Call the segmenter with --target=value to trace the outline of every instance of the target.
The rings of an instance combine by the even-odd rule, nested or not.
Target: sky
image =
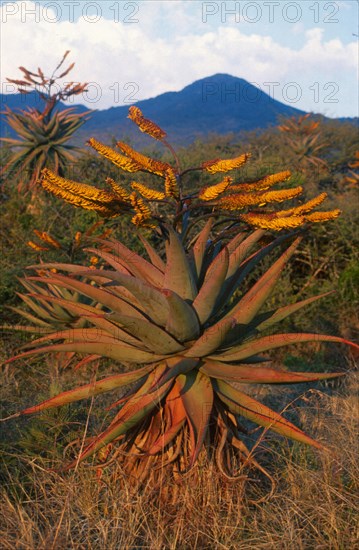
[[[5,78],[21,78],[20,65],[34,71],[39,66],[49,75],[67,49],[71,51],[67,61],[77,63],[66,81],[89,82],[88,91],[74,100],[94,110],[129,104],[170,91],[178,91],[190,83],[217,73],[225,73],[245,79],[281,102],[303,110],[323,114],[330,117],[358,116],[358,87],[359,3],[355,0],[336,1],[318,0],[199,1],[195,0],[77,1],[12,1],[2,0],[0,4],[1,38],[1,93],[14,93],[14,87]]]

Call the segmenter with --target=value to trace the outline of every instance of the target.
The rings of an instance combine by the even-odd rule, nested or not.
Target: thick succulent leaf
[[[299,343],[314,341],[318,342],[323,341],[341,343],[346,344],[355,348],[359,349],[359,346],[342,338],[333,336],[309,333],[285,333],[266,336],[253,340],[249,341],[226,352],[216,354],[209,357],[211,359],[227,362],[239,361],[255,354],[264,352],[273,349]]]
[[[147,384],[134,395],[125,404],[109,427],[96,438],[85,449],[74,463],[68,465],[67,469],[70,469],[75,464],[81,462],[92,455],[104,446],[110,443],[115,439],[124,434],[139,422],[156,407],[170,389],[172,382],[169,382],[160,388],[156,388],[153,392],[145,393]]]
[[[155,323],[164,326],[168,318],[169,310],[168,302],[159,289],[158,289],[143,282],[136,277],[126,275],[118,272],[106,270],[88,270],[81,273],[83,276],[98,275],[105,277],[110,280],[118,283],[131,292],[139,302],[147,315],[152,318]]]
[[[229,261],[229,256],[227,247],[224,247],[220,254],[216,258],[207,271],[205,278],[197,296],[193,302],[193,307],[196,311],[201,324],[205,323],[211,315],[213,310],[223,283],[226,277]]]
[[[255,327],[257,331],[261,332],[269,328],[273,325],[281,321],[286,318],[293,313],[310,304],[326,296],[330,295],[335,291],[330,291],[313,297],[282,307],[277,310],[273,312],[262,321],[258,323]]]
[[[233,327],[235,323],[234,319],[227,318],[219,321],[211,327],[207,328],[199,339],[195,342],[193,346],[183,353],[186,357],[202,357],[214,353],[221,345],[225,339],[228,333]]]
[[[168,369],[161,378],[158,383],[162,384],[170,380],[178,377],[179,375],[188,373],[196,368],[198,363],[198,359],[176,356],[167,359],[166,362]]]
[[[295,241],[281,256],[259,279],[251,288],[237,303],[230,311],[227,315],[236,319],[237,323],[245,325],[250,323],[266,301],[276,285],[283,269],[288,261],[294,253],[299,244],[302,239],[298,238]]]
[[[99,328],[90,327],[92,328],[73,328],[57,331],[27,343],[19,348],[22,349],[33,348],[39,346],[39,344],[53,340],[63,340],[67,342],[84,342],[82,341],[93,342],[98,341],[102,343],[118,343],[119,341],[107,332]]]
[[[180,389],[179,384],[175,382],[171,390],[166,397],[166,402],[164,406],[165,410],[163,414],[164,418],[167,419],[163,432],[154,442],[148,451],[148,455],[153,455],[163,451],[165,447],[171,443],[183,426],[186,420],[186,414],[180,394]]]
[[[49,297],[43,296],[43,299],[61,304],[74,314],[78,315],[83,320],[107,332],[116,339],[140,347],[141,342],[124,331],[120,327],[106,319],[104,312],[94,307],[85,304],[81,304],[60,298],[57,298],[53,296]]]
[[[76,290],[82,294],[90,298],[95,302],[99,303],[111,310],[117,313],[136,317],[140,318],[144,318],[144,316],[138,309],[133,307],[125,301],[111,293],[102,289],[93,286],[93,285],[65,276],[55,273],[53,278],[30,277],[31,280],[44,281],[42,282],[57,284],[57,285]]]
[[[191,467],[195,463],[203,443],[208,427],[213,405],[213,398],[214,400],[212,385],[210,379],[205,375],[199,372],[192,371],[186,374],[178,376],[177,383],[180,388],[180,392],[183,403],[190,428],[192,444]]]
[[[257,424],[280,434],[290,439],[298,441],[322,449],[322,445],[311,438],[293,424],[277,413],[248,395],[234,388],[225,382],[220,380],[216,382],[218,389],[218,397],[227,405],[231,412],[237,415],[241,415]]]
[[[164,358],[164,356],[140,350],[134,347],[124,343],[107,343],[82,341],[76,341],[76,342],[56,344],[31,350],[17,355],[7,360],[5,363],[9,363],[15,360],[37,354],[53,352],[68,352],[68,351],[90,355],[95,354],[103,357],[107,357],[121,362],[148,363],[158,361]]]
[[[27,408],[17,414],[24,415],[36,413],[43,410],[60,406],[71,403],[117,389],[138,381],[145,376],[155,367],[152,365],[148,365],[135,371],[111,376],[82,386],[68,391],[63,392],[37,405]]]
[[[198,318],[193,308],[175,292],[170,290],[164,289],[162,293],[168,304],[168,316],[165,329],[181,342],[183,342],[196,339],[200,333],[200,326]]]
[[[182,351],[185,348],[164,330],[149,321],[115,313],[106,315],[107,319],[112,320],[121,326],[133,336],[139,339],[150,349],[156,353],[169,354]]]
[[[277,384],[300,383],[334,378],[344,376],[344,373],[321,373],[293,372],[258,366],[252,364],[248,365],[242,364],[233,365],[225,363],[217,362],[208,360],[200,367],[200,371],[212,378],[234,381],[239,383],[268,384]]]
[[[255,245],[265,234],[265,230],[257,229],[251,233],[248,237],[243,240],[243,234],[236,235],[228,245],[229,250],[230,254],[229,261],[228,271],[226,279],[229,279],[236,271],[242,262],[249,254],[252,250]]]
[[[197,279],[201,273],[203,260],[208,243],[209,236],[211,231],[214,220],[214,218],[209,218],[202,230],[200,232],[192,249],[193,251],[194,261],[196,269]]]
[[[51,330],[54,327],[49,323],[44,321],[26,311],[23,311],[22,309],[12,306],[8,306],[10,307],[8,308],[17,313],[29,321],[34,323],[35,324],[45,328],[50,327]]]
[[[249,253],[253,247],[263,235],[263,230],[257,230],[252,234],[243,242],[241,244],[237,253],[236,259],[231,266],[231,256],[230,259],[230,265],[228,269],[227,278],[223,286],[223,290],[218,299],[219,304],[227,304],[235,291],[241,284],[248,275],[265,257],[271,253],[273,249],[278,246],[299,232],[295,232],[284,235],[282,235],[250,256]],[[233,270],[233,273],[230,277],[229,273]],[[237,269],[232,268],[237,265]]]
[[[163,273],[165,272],[165,264],[162,259],[152,246],[143,236],[139,234],[139,237],[142,243],[145,248],[148,255],[152,264]]]
[[[194,275],[192,271],[184,249],[179,237],[175,231],[169,226],[167,228],[169,235],[168,240],[166,240],[166,250],[167,260],[163,286],[166,289],[174,291],[183,299],[193,301],[197,294],[197,290]]]
[[[162,287],[164,277],[162,272],[152,264],[140,256],[129,249],[121,243],[117,241],[98,239],[99,243],[113,250],[115,257],[123,266],[131,272],[131,274],[139,278],[148,283],[152,284],[156,287]],[[100,251],[96,250],[96,254],[100,255],[99,252],[102,254],[107,254]]]
[[[176,423],[173,423],[162,435],[161,434],[148,451],[147,454],[152,455],[158,454],[164,450],[166,446],[170,444],[174,439],[180,431],[184,424],[186,420],[186,416],[185,416]]]

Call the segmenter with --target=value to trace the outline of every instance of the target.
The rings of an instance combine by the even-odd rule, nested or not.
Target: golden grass
[[[257,478],[246,484],[226,482],[212,470],[205,456],[200,462],[199,469],[169,491],[164,479],[160,491],[148,485],[139,490],[133,481],[125,478],[118,466],[104,473],[100,481],[96,477],[95,470],[82,465],[77,471],[62,475],[47,470],[45,460],[16,456],[17,471],[12,462],[5,470],[0,499],[1,512],[0,537],[2,550],[99,549],[185,549],[189,548],[212,549],[323,549],[342,550],[357,548],[358,539],[358,510],[356,502],[359,487],[359,468],[357,460],[357,433],[358,415],[357,404],[358,374],[353,371],[332,395],[316,390],[307,393],[307,406],[299,409],[301,419],[309,432],[328,444],[333,453],[319,453],[299,444],[291,445],[279,438],[266,434],[267,445],[260,448],[259,461],[269,469],[277,483],[274,495],[267,501],[257,505],[251,504],[251,500],[264,496],[268,487],[265,480]],[[6,454],[5,465],[10,460]]]

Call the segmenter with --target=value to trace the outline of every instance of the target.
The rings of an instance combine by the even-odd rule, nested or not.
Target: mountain
[[[279,102],[243,79],[224,74],[217,74],[194,82],[178,92],[167,92],[153,98],[140,101],[136,103],[147,117],[153,120],[167,131],[169,141],[176,145],[188,145],[196,139],[205,137],[211,134],[226,134],[257,129],[264,129],[277,124],[279,116],[300,116],[305,112]],[[76,134],[76,144],[83,144],[91,135],[107,143],[113,139],[129,140],[136,146],[145,146],[154,143],[149,137],[139,132],[134,123],[127,118],[129,104],[93,112],[90,118]],[[39,101],[35,93],[24,96],[20,94],[8,95],[0,94],[1,110],[7,105],[11,108],[39,107]],[[13,134],[3,118],[1,126],[1,137]],[[63,109],[73,105],[79,113],[88,109],[81,105],[61,104],[58,108]]]

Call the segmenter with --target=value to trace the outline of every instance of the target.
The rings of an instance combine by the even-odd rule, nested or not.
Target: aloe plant
[[[60,112],[55,109],[58,103],[85,91],[87,84],[71,83],[61,87],[58,81],[64,78],[74,68],[74,62],[65,70],[58,74],[69,52],[67,51],[58,65],[50,76],[45,76],[44,72],[39,67],[37,73],[32,72],[23,67],[19,67],[23,74],[23,79],[6,79],[16,85],[20,93],[25,94],[35,91],[44,103],[43,110],[29,108],[15,112],[7,107],[3,113],[9,126],[15,131],[19,139],[7,138],[1,138],[1,140],[16,149],[1,172],[5,174],[12,173],[15,177],[21,174],[26,174],[28,181],[23,182],[23,187],[27,189],[33,188],[43,168],[47,167],[52,169],[56,174],[63,174],[66,165],[76,159],[74,153],[82,149],[68,143],[73,134],[82,126],[87,119],[90,111],[79,114],[75,113],[75,108],[69,108]]]
[[[321,295],[273,309],[266,304],[286,265],[300,244],[306,224],[335,218],[340,211],[309,213],[326,198],[323,194],[302,205],[279,211],[253,211],[248,208],[281,201],[296,196],[301,190],[267,191],[270,186],[289,178],[289,172],[272,175],[257,181],[237,185],[231,176],[187,196],[183,189],[184,176],[175,155],[175,167],[137,153],[121,142],[121,154],[92,139],[89,143],[128,172],[150,171],[163,180],[163,189],[149,188],[135,181],[129,191],[110,179],[111,192],[60,178],[47,170],[43,172],[42,186],[71,203],[112,217],[133,210],[133,224],[154,233],[159,244],[157,249],[139,232],[147,257],[137,254],[115,239],[97,239],[102,248],[90,248],[87,252],[98,257],[100,269],[57,263],[41,264],[42,274],[28,275],[24,281],[34,301],[41,305],[41,319],[54,327],[52,315],[43,313],[44,309],[60,309],[81,321],[83,325],[59,326],[27,344],[21,353],[8,361],[51,352],[75,353],[85,357],[106,357],[118,364],[132,365],[131,369],[70,390],[20,412],[14,416],[31,414],[108,392],[117,392],[113,406],[115,412],[106,429],[90,438],[74,460],[63,466],[67,469],[93,456],[122,461],[125,470],[140,479],[166,466],[176,473],[185,471],[194,466],[203,447],[215,450],[213,456],[219,470],[228,477],[242,476],[244,463],[261,468],[241,438],[241,417],[283,436],[321,449],[322,445],[278,413],[261,403],[245,391],[247,384],[294,384],[338,377],[343,373],[301,373],[268,366],[269,351],[285,346],[312,341],[353,344],[339,337],[308,333],[283,333],[276,329],[279,322],[327,294]],[[214,174],[236,169],[248,160],[244,153],[235,159],[205,162],[197,169]],[[130,115],[143,131],[167,145],[165,132],[142,115],[138,108],[130,108]],[[274,255],[271,266],[250,285],[247,280],[264,260]],[[295,228],[290,232],[264,239],[267,229]],[[74,294],[83,297],[81,303],[73,301]],[[175,206],[172,218],[167,214],[171,205]],[[202,215],[191,221],[191,214],[198,212]],[[164,215],[159,213],[159,206],[164,206]]]

